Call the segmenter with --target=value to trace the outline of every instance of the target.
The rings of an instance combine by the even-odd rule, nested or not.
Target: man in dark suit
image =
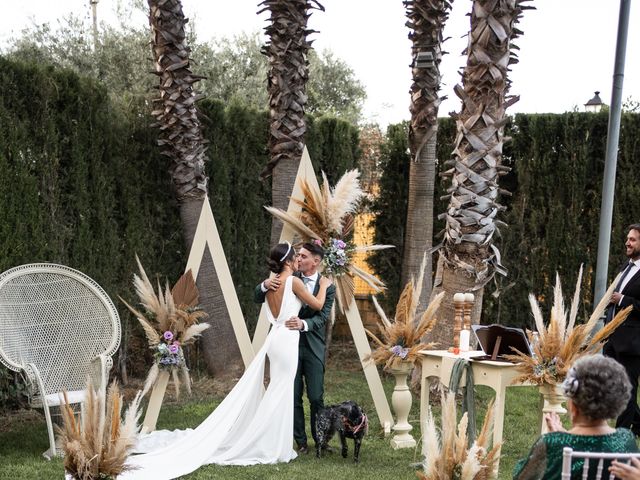
[[[300,453],[307,453],[308,449],[303,402],[303,395],[306,383],[307,396],[310,404],[310,421],[312,437],[317,444],[316,424],[316,417],[319,410],[324,407],[323,399],[324,389],[325,331],[335,296],[335,285],[330,285],[327,290],[326,297],[324,305],[320,311],[312,310],[308,305],[303,305],[297,317],[293,317],[285,322],[286,327],[295,330],[300,330],[299,351],[298,364],[294,387],[294,437]],[[314,296],[318,294],[320,274],[317,270],[324,256],[324,250],[318,245],[311,243],[304,243],[297,256],[299,272],[295,275],[300,276],[308,289]],[[255,302],[264,303],[266,293],[269,289],[276,290],[280,287],[280,281],[277,276],[266,280],[256,287],[255,294]]]
[[[605,323],[609,322],[618,311],[629,306],[634,307],[626,320],[616,329],[604,346],[603,353],[621,363],[625,368],[632,386],[631,398],[626,408],[617,419],[616,427],[630,428],[636,436],[640,436],[640,410],[637,403],[638,380],[640,376],[640,224],[633,224],[629,228],[625,244],[626,254],[628,261],[623,265],[622,274],[611,297],[610,304]]]

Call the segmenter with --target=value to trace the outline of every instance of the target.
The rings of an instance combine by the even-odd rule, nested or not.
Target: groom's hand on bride
[[[281,281],[278,275],[274,276],[274,277],[267,279],[263,282],[264,287],[268,292],[268,290],[277,291],[280,286],[281,286]]]
[[[295,316],[285,321],[285,326],[290,329],[293,330],[303,330],[304,326],[303,322],[298,318],[300,317]]]

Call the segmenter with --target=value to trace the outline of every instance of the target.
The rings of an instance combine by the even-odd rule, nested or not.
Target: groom
[[[285,322],[285,326],[293,330],[300,330],[298,366],[294,386],[294,438],[297,444],[299,453],[308,453],[308,448],[303,403],[303,395],[305,383],[310,407],[310,421],[312,437],[317,444],[316,425],[316,417],[319,410],[324,406],[323,397],[325,346],[325,325],[329,318],[335,295],[335,285],[330,285],[327,290],[325,303],[320,311],[312,310],[308,305],[303,305],[297,317],[293,317]],[[313,243],[305,243],[297,254],[299,272],[295,274],[302,278],[306,287],[314,296],[318,293],[320,276],[318,269],[324,255],[324,250],[319,246]],[[277,276],[266,280],[256,287],[254,300],[258,303],[263,303],[268,290],[277,290],[281,283]]]

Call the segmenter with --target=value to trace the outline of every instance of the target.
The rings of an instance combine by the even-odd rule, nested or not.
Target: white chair
[[[61,392],[66,389],[70,404],[82,403],[84,397],[87,378],[91,377],[96,386],[105,388],[113,361],[111,357],[119,347],[121,332],[119,315],[112,301],[97,283],[82,273],[66,266],[42,263],[17,266],[0,274],[0,362],[12,370],[24,373],[31,388],[31,405],[43,408],[47,425],[50,447],[43,455],[49,459],[56,454],[55,440],[50,408],[59,406],[63,402]]]
[[[640,458],[640,453],[611,453],[589,452],[580,452],[574,451],[569,447],[564,447],[563,452],[563,456],[561,480],[571,480],[571,467],[573,459],[584,459],[581,479],[584,480],[590,479],[601,480],[604,474],[606,479],[613,480],[615,477],[605,470],[605,460],[608,468],[611,460],[626,461],[633,457]],[[595,468],[595,472],[590,475],[590,470],[592,473]]]

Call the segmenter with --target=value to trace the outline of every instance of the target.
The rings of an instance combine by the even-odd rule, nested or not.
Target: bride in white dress
[[[317,298],[308,292],[301,279],[293,276],[297,263],[295,249],[288,242],[272,248],[269,261],[269,269],[279,275],[284,288],[267,292],[267,318],[273,326],[263,346],[236,385],[218,407],[194,430],[169,432],[165,431],[154,432],[142,440],[137,449],[148,453],[130,457],[128,464],[132,469],[118,476],[119,480],[172,479],[189,473],[206,464],[233,465],[267,464],[290,461],[298,456],[293,448],[293,386],[297,368],[299,332],[285,327],[285,321],[298,314],[303,302],[318,310],[322,308],[330,281],[322,276]],[[265,359],[268,355],[270,366],[270,382],[265,392],[263,384]]]

